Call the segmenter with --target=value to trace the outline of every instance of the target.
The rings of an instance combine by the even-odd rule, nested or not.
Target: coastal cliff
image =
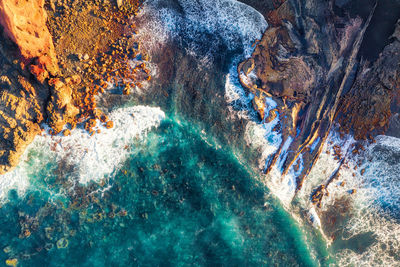
[[[4,36],[0,46],[0,82],[1,92],[0,105],[1,119],[0,123],[1,131],[1,140],[0,173],[5,173],[18,164],[19,158],[27,146],[41,130],[39,124],[44,121],[46,114],[45,109],[46,101],[50,89],[42,83],[48,76],[47,70],[57,73],[57,66],[51,37],[46,27],[46,14],[43,8],[43,1],[32,1],[21,4],[17,1],[0,1],[0,22]],[[37,79],[30,78],[30,70],[37,75]]]

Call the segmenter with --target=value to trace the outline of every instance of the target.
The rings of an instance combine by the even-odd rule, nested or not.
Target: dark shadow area
[[[384,48],[386,46],[391,42],[390,37],[394,31],[396,21],[400,18],[400,0],[378,0],[377,6],[369,26],[365,34],[363,42],[360,49],[359,55],[371,62],[375,61]],[[336,5],[346,12],[352,17],[360,16],[365,21],[375,4],[376,0],[355,0],[351,1],[341,0],[335,0]]]

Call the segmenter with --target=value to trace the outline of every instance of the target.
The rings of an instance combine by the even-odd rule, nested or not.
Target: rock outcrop
[[[44,109],[47,93],[47,88],[41,84],[35,81],[28,80],[18,67],[7,62],[5,55],[0,52],[0,146],[0,174],[4,173],[10,170],[18,164],[20,156],[24,151],[27,145],[31,143],[36,135],[40,133],[41,129],[39,123],[43,122],[45,114]],[[0,48],[4,48],[1,44]],[[4,50],[0,49],[3,53]]]
[[[49,125],[55,133],[60,133],[63,129],[65,124],[70,123],[70,124],[74,123],[76,117],[79,113],[79,109],[74,106],[72,96],[72,91],[71,87],[64,82],[59,78],[53,78],[49,80],[49,84],[51,87],[51,95],[50,100],[47,104],[47,111],[48,121]],[[75,81],[75,86],[77,83]]]
[[[362,139],[379,134],[387,133],[400,138],[400,125],[395,124],[400,112],[400,69],[399,65],[400,59],[400,20],[397,21],[395,30],[391,37],[391,43],[384,48],[377,59],[371,66],[366,62],[360,66],[355,82],[350,91],[343,97],[338,114],[338,120],[344,131],[348,132],[352,131],[356,139]]]
[[[48,72],[54,75],[58,72],[58,67],[52,38],[46,25],[47,15],[44,6],[44,0],[33,0],[29,1],[11,0],[4,0],[0,2],[0,23],[3,27],[5,35],[9,37],[18,47],[24,64],[29,65],[32,73],[42,82],[48,77]]]
[[[47,17],[44,7],[44,0],[25,1],[11,0],[0,1],[0,22],[4,42],[0,44],[0,58],[1,62],[0,73],[1,77],[0,86],[1,90],[0,97],[0,126],[1,130],[0,149],[0,174],[10,170],[18,164],[19,158],[24,151],[27,145],[31,143],[36,135],[42,131],[39,125],[49,117],[49,123],[55,133],[61,131],[65,124],[72,121],[78,112],[71,101],[72,95],[72,89],[59,82],[57,78],[53,78],[59,71],[52,38],[46,25]]]
[[[255,95],[253,103],[261,118],[268,121],[279,115],[283,140],[277,152],[269,163],[267,173],[273,168],[283,152],[287,156],[280,171],[285,175],[297,164],[301,154],[305,166],[297,179],[297,189],[301,187],[303,181],[318,157],[332,126],[338,122],[343,132],[352,132],[357,139],[363,139],[385,131],[389,126],[389,121],[395,121],[390,125],[396,125],[396,121],[390,119],[392,112],[398,113],[399,63],[398,26],[389,43],[374,62],[369,62],[363,57],[362,46],[373,46],[370,39],[363,41],[373,16],[375,25],[379,20],[374,12],[377,5],[374,1],[367,1],[369,13],[359,11],[355,8],[346,8],[347,1],[342,1],[338,4],[314,0],[291,1],[293,0],[282,1],[277,9],[261,10],[268,20],[269,26],[262,39],[258,43],[252,56],[237,67],[242,85]],[[278,104],[276,109],[271,109],[265,101],[266,97],[272,97]],[[381,42],[387,42],[384,38]],[[247,3],[252,1],[243,0]]]
[[[136,13],[142,2],[138,0],[126,1],[47,1],[46,6],[50,10],[45,10],[45,0],[22,1],[18,0],[0,0],[0,73],[0,174],[7,172],[18,164],[19,158],[26,148],[41,131],[40,123],[46,123],[51,127],[50,134],[59,134],[62,130],[65,136],[79,123],[84,124],[84,128],[91,134],[95,134],[96,119],[100,120],[104,127],[111,128],[113,124],[104,113],[97,109],[95,96],[101,93],[112,83],[123,88],[123,94],[129,94],[136,86],[140,88],[142,80],[150,80],[149,71],[144,63],[132,68],[127,59],[138,56],[139,45],[130,39],[125,33],[134,31],[135,25],[131,24],[129,18]],[[58,68],[59,62],[62,69]]]

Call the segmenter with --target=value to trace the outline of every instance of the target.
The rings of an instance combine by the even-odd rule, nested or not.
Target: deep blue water
[[[61,162],[50,163],[42,169],[37,169],[31,179],[32,185],[25,197],[20,197],[12,190],[9,195],[10,201],[0,208],[0,262],[4,263],[8,258],[17,258],[20,266],[185,266],[189,265],[228,266],[310,266],[314,264],[299,228],[268,192],[252,170],[242,164],[230,148],[218,145],[213,138],[207,137],[192,125],[167,119],[143,141],[132,144],[133,153],[115,177],[106,177],[103,183],[84,186],[74,184],[69,174],[72,168]],[[24,237],[26,230],[30,231],[30,236]]]

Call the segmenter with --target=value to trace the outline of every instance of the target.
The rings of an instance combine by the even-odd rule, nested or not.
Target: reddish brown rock
[[[49,126],[53,129],[55,133],[59,133],[63,128],[65,124],[74,122],[76,117],[79,113],[79,109],[74,106],[72,99],[72,89],[62,81],[58,78],[54,78],[49,80],[49,85],[51,86],[52,94],[50,100],[47,105],[47,113],[49,120]]]
[[[70,129],[74,129],[78,123],[84,123],[89,133],[94,134],[95,119],[100,119],[108,129],[114,125],[98,108],[95,97],[99,92],[103,93],[105,84],[101,82],[105,73],[117,84],[131,76],[127,55],[137,57],[135,45],[125,34],[125,29],[131,31],[135,25],[128,25],[128,18],[136,13],[142,1],[126,1],[116,9],[116,2],[100,1],[77,1],[69,0],[50,3],[49,22],[44,7],[44,0],[0,0],[0,64],[0,174],[7,172],[16,166],[27,145],[31,143],[36,135],[42,133],[39,124],[46,121],[51,128],[50,133],[56,134],[62,131],[67,123],[70,127],[62,132],[69,136]],[[150,75],[144,64],[134,69],[140,82]],[[55,51],[57,51],[63,73],[59,71]],[[85,60],[74,60],[71,53],[85,55],[77,58]],[[59,42],[54,46],[50,31]],[[132,88],[137,84],[133,83],[123,85]]]
[[[35,136],[41,132],[39,123],[43,121],[44,113],[43,107],[45,99],[44,95],[36,92],[43,89],[40,84],[30,83],[22,76],[17,71],[13,71],[7,75],[1,75],[5,73],[0,69],[0,103],[0,175],[13,169],[18,163],[21,156],[28,144],[32,142]],[[0,55],[0,63],[3,69],[7,64]]]
[[[32,73],[37,76],[42,82],[44,77],[48,76],[43,73],[47,71],[53,74],[56,74],[58,70],[57,61],[55,55],[53,41],[46,25],[47,15],[44,9],[44,0],[32,0],[28,1],[16,0],[2,0],[0,3],[0,24],[4,27],[4,32],[18,47],[23,60],[26,65],[32,64],[36,66],[31,68]]]
[[[114,125],[113,121],[108,121],[105,126],[106,126],[107,129],[113,128],[114,126]]]

